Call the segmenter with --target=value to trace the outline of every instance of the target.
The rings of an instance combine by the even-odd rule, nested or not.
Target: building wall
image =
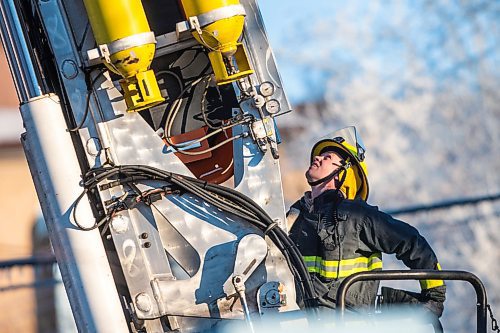
[[[2,85],[0,92],[0,132],[2,133],[0,143],[0,261],[10,260],[27,257],[33,254],[32,236],[34,224],[39,214],[39,208],[34,187],[19,139],[22,128],[22,123],[18,108],[18,100],[3,50],[0,50],[0,78]],[[34,281],[34,271],[30,268],[16,268],[5,270],[0,270],[0,331],[4,333],[23,332],[29,333],[38,331],[37,326],[35,295],[34,291],[31,287],[12,289],[12,286],[29,285]]]

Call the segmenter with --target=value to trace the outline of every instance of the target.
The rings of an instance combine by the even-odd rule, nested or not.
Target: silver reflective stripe
[[[151,32],[147,32],[136,34],[119,39],[107,44],[107,47],[110,55],[135,47],[144,45],[149,44],[156,44],[156,39],[154,33],[150,31]]]
[[[314,262],[308,262],[306,261],[305,263],[307,268],[309,269],[310,268],[314,268],[316,267],[316,263]]]
[[[220,20],[230,18],[236,16],[247,16],[243,5],[239,4],[240,5],[232,5],[218,8],[203,14],[198,15],[197,17],[200,27],[206,26]],[[208,0],[203,0],[206,1]]]

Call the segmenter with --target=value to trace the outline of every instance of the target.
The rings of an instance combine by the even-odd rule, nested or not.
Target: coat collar
[[[342,195],[336,190],[327,190],[319,195],[317,198],[312,199],[310,191],[304,193],[304,195],[301,200],[301,204],[307,211],[311,213],[315,213],[321,211],[327,206],[331,206],[332,204],[337,205],[343,200]]]

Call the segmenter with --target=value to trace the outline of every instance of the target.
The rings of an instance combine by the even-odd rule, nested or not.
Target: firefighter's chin
[[[317,179],[314,179],[314,177],[310,175],[311,170],[312,172],[311,168],[312,170],[312,165],[305,173],[306,180],[309,181],[314,181]]]

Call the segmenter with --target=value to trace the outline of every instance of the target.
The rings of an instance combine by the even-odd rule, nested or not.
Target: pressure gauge
[[[275,86],[270,82],[266,81],[261,84],[259,88],[260,94],[265,97],[268,97],[273,95],[275,91]]]
[[[278,113],[279,111],[280,113],[281,107],[279,101],[275,99],[270,99],[265,105],[265,107],[268,113],[273,115]]]

